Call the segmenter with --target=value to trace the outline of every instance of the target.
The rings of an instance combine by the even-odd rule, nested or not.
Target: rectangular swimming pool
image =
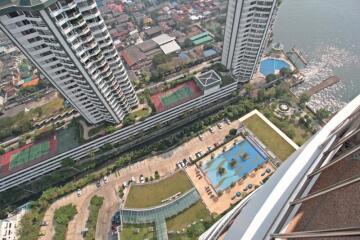
[[[216,191],[219,192],[224,190],[228,188],[232,183],[237,181],[245,175],[245,174],[250,172],[260,165],[266,161],[266,155],[259,149],[253,145],[247,140],[243,140],[224,153],[221,153],[220,155],[204,164],[202,167],[203,172],[205,173]],[[222,175],[218,173],[218,168],[222,167],[226,170]],[[231,165],[232,158],[236,161],[236,165],[232,166]]]

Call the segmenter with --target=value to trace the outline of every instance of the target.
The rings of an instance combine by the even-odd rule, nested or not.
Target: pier
[[[308,92],[310,96],[317,93],[326,88],[339,82],[340,80],[340,78],[336,76],[331,76],[318,84],[312,87],[308,90]]]
[[[308,62],[300,51],[301,50],[296,49],[298,48],[293,47],[292,50],[299,58],[305,65],[308,65]]]

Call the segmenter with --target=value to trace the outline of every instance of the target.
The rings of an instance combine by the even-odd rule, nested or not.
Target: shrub
[[[53,238],[55,240],[63,240],[65,239],[67,230],[68,224],[73,218],[77,213],[76,207],[72,204],[71,204],[58,208],[55,212],[54,218],[55,226],[55,234]]]

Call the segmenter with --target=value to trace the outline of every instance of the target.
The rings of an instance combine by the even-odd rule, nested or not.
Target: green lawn
[[[142,240],[146,239],[151,240],[155,240],[155,228],[154,226],[149,224],[150,225],[125,225],[122,230],[120,234],[120,239],[125,240]],[[151,229],[152,227],[152,231]]]
[[[145,108],[138,110],[131,113],[129,114],[132,115],[135,119],[140,117],[141,119],[146,117],[150,115],[150,112],[148,108]]]
[[[183,212],[167,220],[167,227],[168,231],[179,231],[187,227],[187,226],[195,221],[197,221],[197,222],[201,219],[205,220],[209,220],[211,217],[209,212],[201,201],[198,201],[198,202]]]
[[[169,177],[156,183],[150,184],[140,185],[136,185],[132,186],[126,200],[125,207],[130,208],[145,208],[160,205],[161,201],[179,192],[184,193],[191,189],[193,187],[185,172],[181,171]]]
[[[296,150],[288,143],[257,115],[254,115],[249,118],[248,118],[243,122],[247,128],[255,134],[259,139],[261,141],[281,160],[285,160]]]

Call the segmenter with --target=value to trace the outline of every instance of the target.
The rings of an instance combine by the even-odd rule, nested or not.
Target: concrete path
[[[101,181],[101,187],[97,188],[94,184],[90,184],[83,188],[81,196],[77,197],[76,192],[69,194],[53,203],[46,212],[43,220],[49,225],[41,227],[41,232],[44,235],[38,239],[43,240],[51,240],[54,234],[53,218],[55,210],[60,207],[71,203],[76,206],[78,213],[70,223],[66,238],[68,240],[75,240],[82,239],[80,231],[84,229],[88,216],[88,208],[90,200],[94,195],[104,196],[104,202],[99,212],[98,223],[96,231],[96,240],[106,240],[110,230],[111,224],[111,218],[120,204],[120,199],[118,198],[117,191],[123,182],[130,180],[134,176],[137,180],[142,173],[145,176],[153,176],[156,170],[162,176],[170,174],[175,171],[176,163],[181,160],[190,156],[194,158],[196,152],[201,151],[205,154],[208,146],[214,146],[214,143],[218,143],[223,140],[226,135],[228,135],[230,129],[238,127],[239,121],[234,121],[231,125],[223,124],[222,130],[213,126],[214,133],[206,132],[203,135],[203,141],[196,137],[174,149],[159,155],[151,157],[122,169],[115,173],[109,176],[109,180],[107,184]]]

